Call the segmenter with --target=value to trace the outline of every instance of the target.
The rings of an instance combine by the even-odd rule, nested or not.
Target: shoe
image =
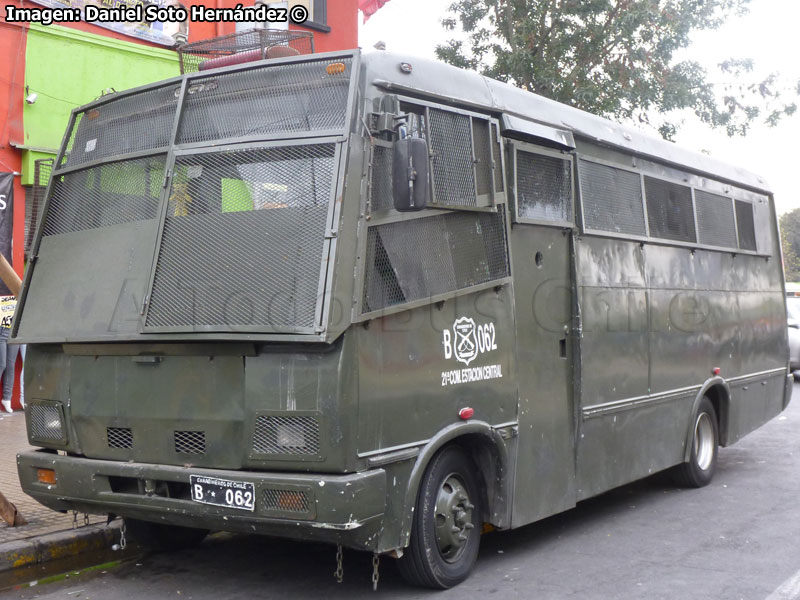
[[[1,400],[0,402],[5,410],[5,411],[9,413],[13,413],[13,410],[11,406],[11,400]]]

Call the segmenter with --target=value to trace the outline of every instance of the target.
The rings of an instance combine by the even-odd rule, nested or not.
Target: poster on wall
[[[62,8],[79,9],[87,22],[126,35],[157,44],[170,47],[175,46],[174,34],[180,32],[188,35],[188,22],[177,22],[150,20],[144,18],[148,7],[157,7],[165,11],[172,7],[181,6],[176,0],[31,0],[35,3],[50,8]],[[108,15],[113,15],[115,11],[132,11],[125,14],[136,14],[142,17],[140,21],[117,21],[105,20]],[[85,15],[89,6],[102,9],[94,13],[99,13],[100,18],[96,20],[87,19]]]
[[[13,211],[13,189],[14,173],[0,173],[0,251],[11,263],[12,241]],[[0,296],[12,294],[8,288],[0,281]]]

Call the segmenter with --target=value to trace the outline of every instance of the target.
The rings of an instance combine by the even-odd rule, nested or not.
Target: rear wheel
[[[674,478],[678,484],[688,487],[702,487],[709,484],[713,477],[716,468],[719,440],[718,425],[716,412],[709,398],[705,396],[701,401],[694,417],[693,424],[692,446],[689,460],[674,469]]]
[[[406,580],[415,585],[437,589],[447,589],[460,583],[468,577],[477,557],[481,525],[481,499],[474,466],[458,447],[449,446],[436,455],[427,469],[420,488],[409,546],[397,565]]]
[[[136,519],[125,518],[126,535],[132,540],[154,551],[174,551],[197,546],[207,535],[209,530],[183,527],[144,521]]]

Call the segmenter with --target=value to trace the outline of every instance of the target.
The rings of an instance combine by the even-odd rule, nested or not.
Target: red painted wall
[[[331,29],[330,33],[325,33],[299,26],[291,26],[290,29],[307,30],[314,33],[315,52],[323,52],[358,48],[358,17],[357,0],[328,0],[327,7],[327,24]]]
[[[11,146],[11,142],[22,142],[23,136],[22,103],[24,99],[25,49],[27,28],[19,24],[9,24],[4,21],[0,23],[0,55],[7,59],[0,61],[0,82],[4,83],[0,89],[0,170],[7,172],[19,172],[21,168],[21,156],[18,150]],[[16,271],[21,275],[23,270],[23,260],[25,201],[24,190],[17,176],[14,181],[13,254],[9,258]]]
[[[26,27],[20,24],[9,24],[4,21],[0,23],[0,56],[5,57],[0,62],[0,108],[0,172],[21,172],[21,156],[19,151],[11,146],[10,142],[23,140],[22,102],[24,102],[24,88]],[[8,257],[19,276],[23,275],[24,249],[24,238],[25,196],[19,177],[14,177],[14,204],[12,246],[12,257]],[[19,385],[15,385],[12,406],[19,410]],[[16,376],[18,381],[22,363],[17,361]]]

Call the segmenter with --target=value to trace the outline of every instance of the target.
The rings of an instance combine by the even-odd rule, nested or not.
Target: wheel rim
[[[440,487],[437,495],[435,517],[435,527],[437,546],[440,554],[445,561],[452,563],[458,560],[466,547],[471,531],[474,527],[472,516],[474,507],[470,502],[467,489],[462,480],[456,474],[451,474],[445,479]]]
[[[694,434],[694,444],[696,455],[697,464],[700,469],[704,471],[709,469],[713,460],[714,450],[714,437],[713,426],[710,416],[704,412],[697,417]]]

